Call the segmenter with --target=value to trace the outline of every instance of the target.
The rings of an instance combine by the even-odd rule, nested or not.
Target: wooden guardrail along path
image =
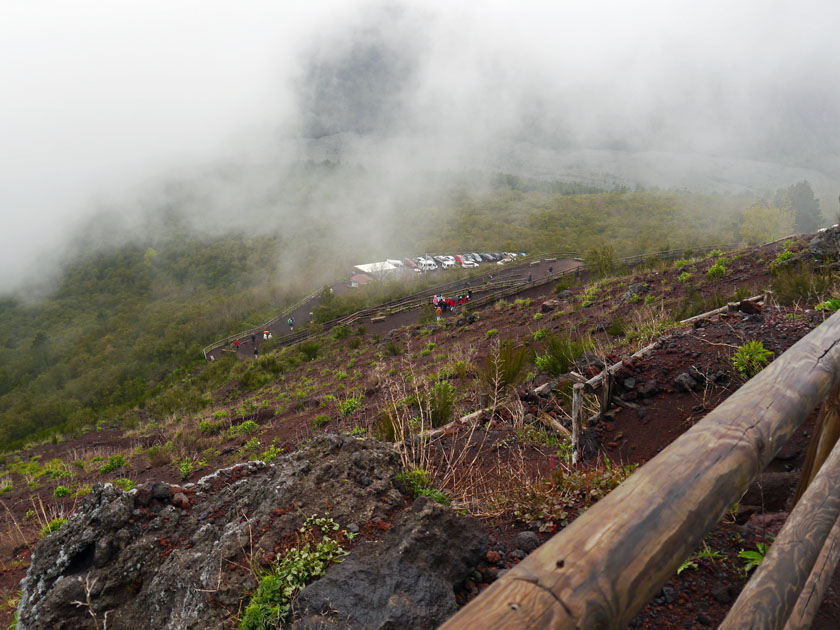
[[[840,382],[840,312],[811,332],[619,486],[512,569],[446,623],[440,630],[481,629],[590,629],[623,628],[657,592],[773,458],[810,413]],[[825,563],[834,549],[823,550],[818,557]],[[775,583],[783,588],[789,575],[775,577]],[[827,540],[837,542],[836,525]]]

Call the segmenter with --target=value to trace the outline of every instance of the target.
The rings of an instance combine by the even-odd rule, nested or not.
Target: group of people
[[[454,312],[455,308],[468,303],[471,298],[472,292],[470,288],[465,295],[459,295],[456,297],[451,297],[447,298],[442,295],[434,295],[432,301],[436,314],[438,318],[447,311]]]

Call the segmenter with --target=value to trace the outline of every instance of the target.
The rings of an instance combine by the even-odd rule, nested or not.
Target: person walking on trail
[[[548,271],[549,278],[550,277],[552,277],[553,270],[553,266],[549,266]]]
[[[529,272],[528,279],[528,283],[532,282],[532,274],[533,273]]]
[[[241,343],[239,339],[236,339],[235,342],[235,346],[237,351],[239,350]]]
[[[255,346],[254,349],[254,357],[255,359],[258,358],[258,347]]]
[[[252,334],[251,337],[252,345],[256,346],[256,334]]]
[[[293,331],[295,321],[293,317],[289,317],[287,322],[290,328],[290,331]]]

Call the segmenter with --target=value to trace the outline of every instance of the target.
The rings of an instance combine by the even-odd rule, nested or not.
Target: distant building
[[[354,269],[363,274],[367,274],[371,275],[380,276],[397,271],[398,267],[387,261],[377,262],[365,264],[355,265]]]
[[[356,288],[374,282],[374,279],[370,276],[364,273],[360,273],[350,276],[350,288]]]

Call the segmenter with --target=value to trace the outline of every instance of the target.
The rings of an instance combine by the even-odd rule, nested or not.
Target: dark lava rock
[[[410,630],[436,627],[457,610],[453,586],[471,576],[474,567],[485,554],[488,545],[485,533],[477,521],[459,515],[427,498],[418,498],[410,509],[400,515],[382,543],[363,543],[341,563],[330,567],[324,577],[304,589],[295,602],[294,610],[299,619],[291,626],[296,630],[314,630],[326,627],[345,630],[391,628]]]
[[[755,302],[746,300],[741,300],[738,305],[738,310],[741,312],[751,314],[757,314],[761,313],[762,309],[761,305]]]
[[[694,390],[698,385],[697,381],[690,376],[686,371],[675,378],[674,383],[675,388],[679,391],[690,392]]]
[[[625,389],[631,390],[635,388],[636,384],[636,379],[631,377],[632,378],[625,378],[622,383]]]
[[[662,595],[666,603],[672,603],[676,600],[675,588],[668,586],[662,587]]]
[[[518,534],[515,539],[515,546],[519,549],[521,549],[527,553],[529,553],[541,545],[538,537],[534,532],[528,531],[523,531]]]
[[[235,615],[256,585],[252,572],[229,569],[253,562],[269,561],[293,539],[306,516],[328,514],[340,524],[394,523],[382,542],[360,544],[335,568],[361,566],[365,561],[382,568],[369,577],[368,592],[356,599],[353,615],[395,615],[401,629],[435,627],[454,608],[453,586],[465,580],[486,550],[476,521],[422,499],[406,514],[394,516],[397,509],[389,499],[401,460],[392,445],[333,434],[315,437],[304,450],[278,458],[273,466],[257,460],[222,470],[176,490],[178,503],[191,508],[184,511],[175,507],[172,487],[158,482],[126,493],[110,485],[96,485],[80,507],[61,529],[43,539],[35,549],[27,576],[22,580],[17,629],[87,630],[103,626],[106,613],[108,630],[135,630],[139,628],[198,630],[235,626]],[[340,590],[355,592],[363,578],[356,573]],[[381,588],[396,600],[390,608],[378,599]],[[425,615],[432,602],[436,612],[432,621]],[[89,600],[89,608],[72,604]],[[357,553],[368,560],[355,560]]]
[[[717,601],[722,604],[727,604],[731,603],[733,599],[729,589],[732,588],[725,585],[721,584],[715,587],[710,591],[713,598]]]
[[[712,626],[712,621],[708,614],[702,612],[697,615],[696,619],[699,623],[704,626]]]
[[[556,297],[561,300],[567,300],[573,296],[573,292],[570,290],[561,290],[556,293]]]
[[[650,379],[652,380],[644,381],[637,386],[637,390],[639,396],[646,397],[652,396],[656,394],[662,390],[659,384],[655,379]]]
[[[747,490],[739,503],[743,506],[761,506],[763,512],[780,512],[785,510],[789,499],[794,492],[798,481],[798,474],[793,472],[764,472],[758,478]]]
[[[809,248],[812,255],[820,260],[832,259],[837,260],[840,252],[840,227],[831,227],[822,232],[818,232],[811,241]]]
[[[542,313],[548,313],[553,311],[557,309],[561,306],[561,302],[555,299],[551,299],[546,301],[541,304],[540,309]]]

